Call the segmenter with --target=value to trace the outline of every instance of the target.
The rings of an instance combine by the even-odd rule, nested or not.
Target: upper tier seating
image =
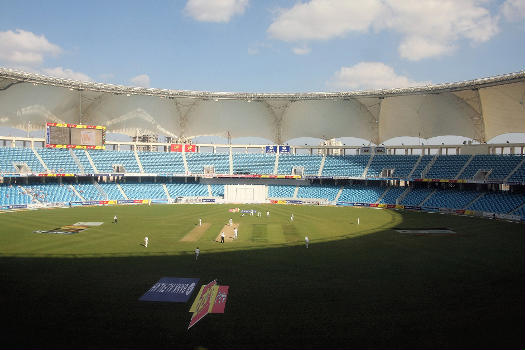
[[[461,179],[472,179],[479,170],[491,171],[487,179],[496,180],[504,180],[509,174],[519,163],[523,158],[522,156],[504,155],[475,155],[473,159],[460,176]],[[516,177],[519,178],[519,173]]]
[[[433,158],[435,156],[431,155],[423,155],[420,162],[413,173],[411,177],[412,179],[422,178],[422,173],[423,171]]]
[[[287,175],[292,175],[292,167],[297,166],[304,167],[304,175],[310,175],[317,176],[321,165],[322,156],[318,155],[302,155],[280,154],[278,162],[278,174]]]
[[[31,149],[27,148],[12,148],[0,147],[0,173],[18,173],[13,163],[25,163],[29,168],[32,173],[44,173],[45,169],[40,162]]]
[[[212,184],[211,187],[212,192],[212,196],[217,197],[224,197],[224,185],[220,184]]]
[[[415,155],[380,155],[382,154],[374,156],[370,165],[367,173],[367,177],[381,177],[381,174],[384,169],[395,169],[391,177],[396,178],[406,178],[418,160],[419,156]]]
[[[425,177],[431,179],[455,179],[455,178],[471,156],[469,155],[451,155],[445,156],[441,155],[436,158],[436,160],[429,170]]]
[[[62,149],[44,148],[38,150],[39,155],[52,173],[74,173],[79,174],[81,172],[71,155],[69,149]]]
[[[326,156],[322,174],[324,176],[349,177],[361,177],[363,174],[370,157],[369,155],[356,155],[354,156]]]
[[[145,173],[168,174],[185,174],[184,163],[182,153],[176,152],[137,152],[144,171]]]
[[[140,173],[140,170],[135,158],[134,151],[121,151],[99,150],[89,150],[90,157],[91,157],[97,169],[101,173],[114,173],[113,165],[122,165],[127,173]]]
[[[95,173],[95,172],[92,167],[86,154],[86,151],[82,149],[74,149],[73,151],[79,162],[82,166],[85,174],[91,174]]]
[[[186,157],[189,170],[190,174],[204,174],[204,167],[209,165],[214,166],[215,173],[220,174],[230,174],[229,157],[229,153],[186,153]]]
[[[275,163],[275,154],[251,154],[236,153],[232,154],[233,162],[233,174],[264,174],[266,175],[273,174]]]

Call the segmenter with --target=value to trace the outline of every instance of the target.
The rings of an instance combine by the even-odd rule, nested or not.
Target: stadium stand
[[[168,174],[185,174],[185,171],[182,153],[174,152],[137,152],[144,171],[145,173]]]
[[[436,207],[456,209],[463,209],[471,202],[478,197],[480,193],[475,191],[462,191],[456,190],[449,189],[445,190],[439,190],[435,193],[423,204],[427,207]]]
[[[360,203],[373,203],[377,202],[380,196],[381,196],[385,189],[378,186],[367,186],[354,184],[352,185],[348,185],[344,187],[342,192],[338,200],[339,202]]]
[[[360,177],[362,176],[370,158],[370,155],[357,155],[353,156],[327,156],[325,161],[322,174],[323,176],[346,177]]]
[[[415,155],[381,155],[375,155],[370,165],[367,173],[367,177],[381,177],[383,170],[388,169],[393,169],[394,171],[390,177],[395,178],[406,178],[418,160],[419,156]]]
[[[330,186],[324,186],[316,184],[317,185],[305,186],[299,186],[297,196],[299,198],[307,198],[326,199],[330,201],[333,201],[339,191],[340,187]]]
[[[153,183],[145,183],[135,184],[125,183],[120,185],[128,198],[129,199],[168,199],[163,189],[161,184]]]
[[[233,162],[233,174],[273,174],[275,162],[275,154],[237,154],[232,154]]]
[[[386,193],[383,197],[379,202],[381,204],[397,204],[396,199],[407,189],[404,187],[390,187]]]
[[[208,197],[209,194],[207,185],[203,184],[193,184],[175,183],[166,184],[166,186],[171,198],[175,199],[179,197]]]
[[[320,170],[321,161],[323,157],[319,155],[300,155],[280,154],[278,162],[278,174],[291,175],[293,167],[304,167],[304,175],[311,175],[316,176]]]
[[[32,197],[27,194],[20,186],[12,185],[2,185],[0,188],[0,205],[4,206],[13,205],[26,205],[32,203]]]
[[[115,165],[120,165],[124,167],[126,173],[140,173],[140,169],[134,156],[134,152],[130,151],[89,150],[89,154],[93,161],[96,167],[100,173],[114,173],[116,172],[114,168]]]
[[[404,205],[415,206],[419,206],[434,190],[435,189],[416,188],[412,188],[408,194],[402,200],[400,204]]]
[[[482,197],[478,200],[471,204],[467,209],[480,211],[509,214],[525,203],[525,196],[522,194],[513,194],[498,192],[492,193],[487,193]]]
[[[204,174],[204,166],[213,166],[216,174],[229,174],[230,170],[229,163],[229,153],[187,153],[186,156],[188,167],[191,174]]]
[[[438,179],[455,179],[459,172],[470,158],[470,155],[449,155],[447,156],[438,156],[426,175],[425,178]]]
[[[268,188],[268,197],[271,198],[293,198],[296,187],[297,186],[289,185],[269,185]]]
[[[21,173],[15,166],[15,164],[23,164],[27,165],[26,172],[38,173],[42,173],[46,171],[40,162],[31,149],[27,148],[14,148],[0,147],[0,172],[5,174],[10,173]]]
[[[71,156],[69,149],[50,149],[44,148],[37,151],[49,170],[53,173],[70,173],[77,174],[82,173],[80,169],[77,165],[74,160]]]

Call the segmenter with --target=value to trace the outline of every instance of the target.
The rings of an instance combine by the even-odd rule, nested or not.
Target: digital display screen
[[[106,128],[101,126],[94,126],[70,124],[48,123],[47,124],[46,147],[55,148],[78,148],[101,149],[105,149],[105,134]]]

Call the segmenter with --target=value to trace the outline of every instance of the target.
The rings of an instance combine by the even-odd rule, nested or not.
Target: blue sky
[[[126,85],[185,90],[275,92],[345,91],[413,86],[467,80],[523,70],[525,61],[525,0],[517,0],[289,0],[225,0],[87,1],[22,1],[0,0],[0,66],[54,76]]]
[[[524,0],[393,1],[383,0],[355,1],[314,0],[310,1],[199,0],[143,1],[2,1],[0,5],[0,65],[58,76],[128,85],[142,85],[159,88],[217,91],[283,92],[354,90],[459,81],[523,70],[525,59]]]

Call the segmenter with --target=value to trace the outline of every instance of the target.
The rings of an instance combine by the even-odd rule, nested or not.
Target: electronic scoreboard
[[[59,123],[46,123],[46,147],[51,148],[66,148],[89,149],[105,149],[105,139],[106,127],[100,126],[83,125]]]

